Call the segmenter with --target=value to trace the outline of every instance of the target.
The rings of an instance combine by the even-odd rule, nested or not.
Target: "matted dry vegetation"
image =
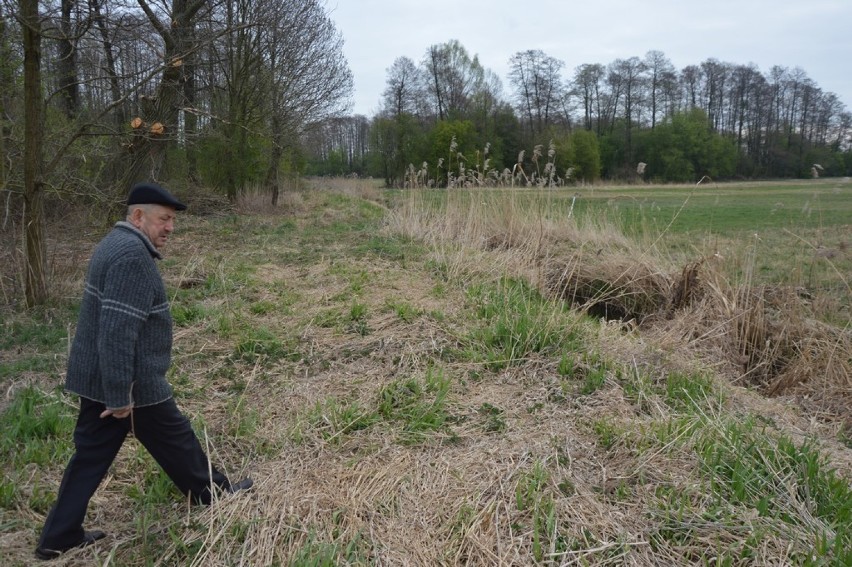
[[[816,322],[800,294],[769,288],[732,286],[710,258],[681,267],[638,246],[607,224],[553,221],[519,210],[512,201],[460,201],[437,213],[413,199],[386,214],[387,235],[405,234],[427,245],[422,257],[355,256],[352,243],[338,238],[317,254],[294,262],[302,244],[277,234],[289,222],[295,235],[333,227],[353,214],[311,193],[286,194],[278,212],[259,214],[250,201],[240,203],[241,218],[183,218],[162,271],[172,289],[216,288],[190,305],[210,314],[177,328],[174,377],[179,401],[195,421],[214,458],[234,477],[248,471],[256,480],[255,490],[200,509],[168,498],[150,507],[128,499],[128,491],[155,487],[145,455],[130,441],[92,504],[87,526],[107,528],[111,536],[95,548],[69,553],[57,565],[145,565],[693,565],[726,556],[743,565],[796,565],[817,533],[831,534],[833,527],[802,507],[793,478],[777,478],[776,506],[808,524],[787,524],[707,491],[696,447],[704,437],[725,439],[732,416],[760,416],[774,433],[802,441],[817,439],[833,467],[845,474],[852,472],[852,451],[837,441],[849,397],[850,332]],[[558,315],[584,335],[589,352],[572,354],[576,377],[603,370],[599,386],[584,393],[581,378],[566,378],[560,358],[537,353],[496,369],[457,353],[470,346],[476,325],[468,288],[508,275],[530,281],[549,298],[573,302],[579,311]],[[436,372],[447,379],[446,425],[412,438],[405,422],[391,418],[363,424],[358,419],[374,411],[389,387],[409,380],[423,385]],[[4,511],[0,543],[12,564],[29,564],[42,513],[23,507]],[[712,390],[699,413],[677,412],[663,395],[669,375],[707,374]],[[259,329],[269,329],[299,356],[240,355],[242,341]],[[55,491],[63,462],[31,474],[32,489]],[[380,201],[382,197],[370,184],[346,184],[346,199]],[[759,546],[747,543],[760,533]]]
[[[790,396],[811,413],[852,424],[852,326],[839,327],[820,322],[810,305],[816,300],[806,289],[753,283],[750,277],[736,284],[716,254],[679,264],[653,246],[644,247],[625,238],[618,229],[597,219],[556,221],[536,210],[520,210],[511,197],[503,199],[451,198],[447,210],[435,210],[414,198],[390,220],[395,230],[430,241],[437,250],[452,250],[454,267],[482,270],[479,254],[486,250],[491,257],[483,264],[534,280],[546,295],[564,300],[595,317],[621,321],[641,330],[654,343],[688,351],[735,383],[749,386],[769,396]],[[843,292],[852,295],[851,283],[838,273]],[[847,248],[834,254],[851,254]]]

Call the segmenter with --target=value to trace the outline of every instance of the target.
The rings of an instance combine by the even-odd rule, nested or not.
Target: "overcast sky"
[[[732,64],[755,64],[766,77],[771,66],[800,67],[823,90],[837,94],[848,110],[852,111],[852,0],[535,0],[325,0],[328,12],[345,39],[344,51],[354,78],[355,89],[353,113],[371,116],[377,112],[388,71],[396,57],[407,56],[419,65],[429,46],[457,39],[471,56],[478,55],[481,64],[502,78],[505,98],[509,96],[508,61],[515,52],[537,49],[564,62],[562,78],[571,78],[577,65],[596,63],[607,65],[616,59],[643,58],[649,50],[662,51],[678,70],[712,58]]]

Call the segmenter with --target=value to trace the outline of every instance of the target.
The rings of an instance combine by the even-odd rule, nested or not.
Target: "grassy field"
[[[86,527],[107,529],[109,537],[95,547],[70,553],[56,564],[156,565],[852,565],[852,441],[849,327],[852,220],[852,184],[836,181],[684,187],[602,187],[552,191],[401,192],[379,190],[369,182],[329,180],[286,195],[275,212],[253,198],[207,215],[183,215],[160,267],[171,293],[176,345],[170,377],[179,405],[188,413],[212,456],[232,477],[250,473],[257,482],[254,492],[221,499],[209,507],[188,507],[144,450],[130,439],[91,504]],[[36,538],[70,454],[76,401],[60,388],[87,255],[104,230],[76,226],[82,240],[56,234],[52,267],[63,275],[53,305],[29,312],[3,305],[0,341],[0,470],[0,552],[6,565],[30,565]],[[593,316],[600,304],[631,317]],[[5,297],[13,280],[3,272]]]

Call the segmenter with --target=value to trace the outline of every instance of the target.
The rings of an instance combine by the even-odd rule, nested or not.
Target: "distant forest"
[[[384,179],[388,186],[439,187],[497,184],[552,186],[607,180],[685,182],[703,179],[770,178],[852,175],[852,117],[834,94],[823,92],[802,70],[775,66],[765,75],[753,67],[710,60],[677,70],[661,51],[604,64],[584,64],[569,72],[563,62],[534,49],[512,55],[505,85],[457,40],[428,47],[420,61],[398,58],[389,69],[377,116],[348,116],[354,80],[342,49],[344,38],[319,0],[0,0],[0,193],[3,235],[10,236],[9,250],[20,251],[27,305],[38,305],[47,299],[49,217],[68,210],[67,204],[84,205],[107,220],[119,217],[129,186],[144,179],[162,182],[179,195],[219,193],[234,202],[245,192],[268,194],[271,205],[277,204],[281,187],[302,175],[355,175]]]
[[[706,175],[714,179],[795,178],[818,176],[847,176],[852,174],[852,116],[834,93],[824,92],[802,69],[774,66],[765,74],[754,66],[710,60],[678,70],[659,50],[605,64],[583,64],[568,72],[563,62],[539,50],[521,51],[512,56],[506,86],[457,40],[429,47],[420,63],[401,56],[388,71],[379,113],[373,118],[358,116],[328,118],[306,137],[309,172],[320,174],[357,174],[384,178],[391,185],[417,182],[413,172],[427,172],[430,183],[444,185],[462,180],[478,182],[482,177],[465,175],[446,167],[450,161],[467,170],[484,169],[486,147],[489,173],[499,182],[502,173],[526,162],[525,171],[541,170],[546,159],[553,163],[553,172],[539,177],[539,182],[593,182],[597,180],[680,182],[696,181]],[[539,155],[542,165],[530,163]]]
[[[42,199],[117,202],[133,181],[154,179],[176,188],[203,187],[234,199],[246,189],[269,191],[274,203],[283,180],[298,175],[356,175],[384,179],[389,186],[510,183],[569,184],[603,180],[685,182],[701,179],[774,178],[852,175],[852,116],[835,94],[823,91],[802,69],[776,66],[764,73],[753,66],[711,60],[677,70],[662,52],[565,69],[565,63],[539,50],[518,51],[510,59],[508,77],[498,77],[456,40],[427,47],[419,62],[400,56],[387,71],[385,88],[375,117],[348,115],[354,81],[343,51],[343,38],[321,0],[22,0],[0,3],[0,194],[8,211],[40,208]]]

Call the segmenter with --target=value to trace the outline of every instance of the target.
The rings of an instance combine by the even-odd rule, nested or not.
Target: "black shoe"
[[[229,494],[233,494],[240,491],[247,490],[251,489],[253,485],[253,480],[249,476],[237,482],[230,484],[225,492]]]
[[[49,560],[57,558],[62,554],[72,549],[86,547],[93,544],[97,541],[106,537],[106,535],[103,531],[97,530],[85,531],[83,540],[76,544],[56,549],[52,549],[40,546],[35,551],[35,555],[38,559],[45,560]]]

